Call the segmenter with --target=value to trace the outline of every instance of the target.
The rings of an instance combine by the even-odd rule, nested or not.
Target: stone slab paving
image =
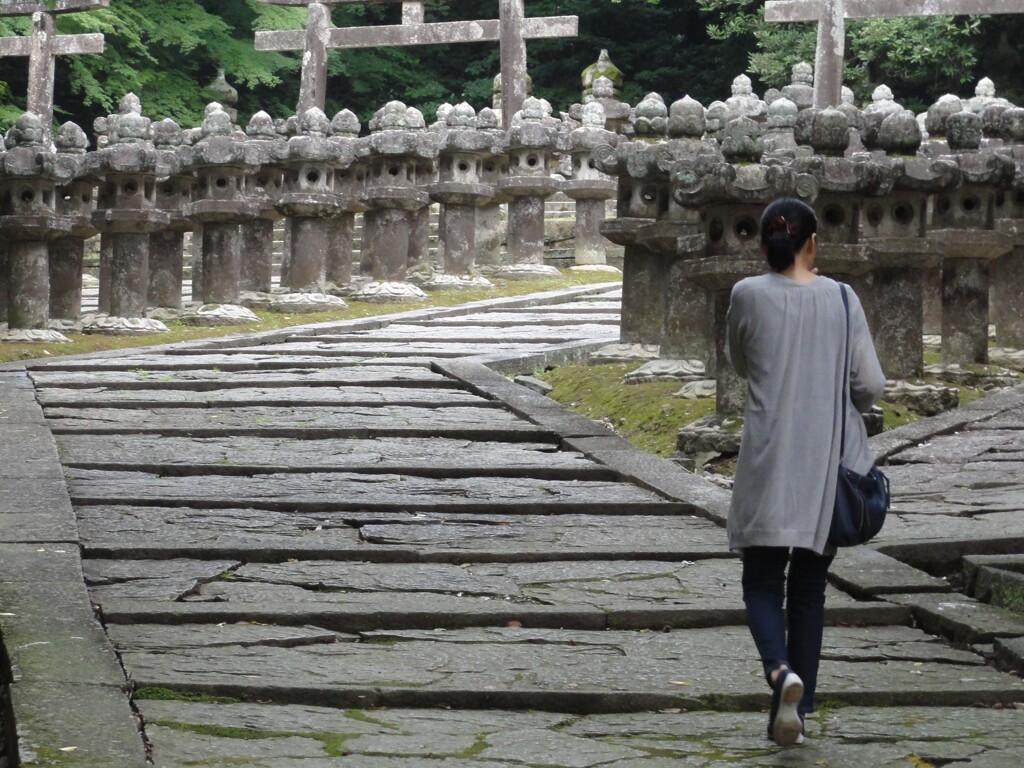
[[[246,765],[355,768],[495,768],[508,766],[647,768],[701,768],[730,765],[771,766],[906,766],[936,764],[955,757],[955,764],[975,768],[1013,768],[1024,747],[1024,716],[1020,711],[931,707],[870,708],[849,707],[814,716],[809,743],[784,752],[771,749],[761,732],[762,716],[748,713],[673,712],[579,716],[544,712],[384,710],[361,714],[314,706],[273,707],[242,704],[208,704],[142,700],[139,708],[160,738],[153,760],[159,767],[186,765],[188,760],[211,759],[226,767],[234,759]],[[951,732],[948,724],[955,719],[976,735],[970,740]],[[212,735],[215,728],[233,736]],[[242,733],[259,737],[244,740]]]
[[[78,389],[107,388],[110,392],[144,390],[182,390],[192,392],[222,391],[237,388],[293,388],[298,384],[320,386],[406,387],[454,389],[457,385],[450,379],[423,366],[337,366],[325,368],[300,367],[279,369],[264,369],[257,365],[243,370],[229,371],[216,367],[161,370],[157,375],[142,367],[117,370],[78,371],[63,369],[51,370],[35,369],[30,376],[40,394],[51,388]]]
[[[271,441],[258,437],[239,436],[210,438],[168,437],[157,435],[84,435],[69,434],[61,436],[60,455],[64,466],[89,469],[117,469],[167,473],[169,467],[192,474],[252,474],[266,471],[273,464],[277,470],[295,472],[356,471],[363,473],[415,473],[448,477],[505,474],[547,479],[612,479],[612,472],[587,459],[580,452],[560,450],[555,443],[507,443],[483,440],[475,441],[437,437],[423,438],[359,438],[308,440],[281,438]]]
[[[841,552],[832,570],[820,698],[809,745],[789,750],[772,749],[763,736],[768,697],[743,620],[738,561],[723,549],[728,492],[661,459],[640,453],[606,430],[480,364],[516,373],[579,356],[614,337],[620,290],[588,288],[155,349],[34,362],[0,380],[13,394],[0,400],[1,449],[20,470],[0,470],[0,540],[48,551],[53,539],[76,558],[71,572],[57,567],[50,583],[70,581],[71,593],[35,589],[35,617],[71,598],[68,618],[91,624],[83,651],[70,639],[33,652],[46,661],[13,685],[21,707],[30,691],[59,719],[51,692],[63,683],[83,715],[69,719],[68,738],[106,716],[111,737],[59,755],[79,765],[136,765],[147,748],[155,766],[625,766],[1021,764],[1024,684],[1012,669],[1024,619],[956,592],[948,576],[964,553],[1021,551],[1020,411],[1024,392],[1003,393],[875,439],[879,454],[888,458],[897,495],[894,513],[876,547]],[[28,581],[15,582],[5,599],[26,599]],[[0,617],[5,633],[36,622]],[[134,693],[131,711],[122,697],[126,674]],[[60,626],[39,618],[42,632]]]

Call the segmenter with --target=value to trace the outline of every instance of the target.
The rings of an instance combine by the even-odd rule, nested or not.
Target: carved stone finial
[[[54,137],[54,143],[58,151],[67,154],[83,154],[88,150],[89,142],[88,138],[84,130],[79,126],[72,122],[65,122],[58,130]]]

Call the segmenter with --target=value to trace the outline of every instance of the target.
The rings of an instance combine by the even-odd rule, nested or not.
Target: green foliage
[[[57,27],[61,34],[100,32],[106,36],[105,54],[58,58],[55,96],[57,120],[73,120],[88,129],[96,117],[113,112],[124,93],[134,90],[151,118],[171,117],[187,127],[197,124],[210,97],[205,90],[221,67],[240,94],[238,108],[243,121],[260,108],[276,116],[291,115],[298,98],[301,53],[255,52],[255,31],[305,28],[305,8],[269,5],[253,0],[112,0],[108,9],[58,16]],[[535,92],[561,111],[580,99],[581,74],[605,48],[626,76],[623,99],[634,104],[652,90],[671,101],[688,94],[705,103],[728,96],[731,79],[745,69],[760,78],[760,88],[785,85],[793,62],[814,59],[814,24],[767,25],[763,20],[763,3],[752,0],[530,0],[526,5],[528,16],[575,15],[580,18],[577,38],[530,40],[527,46]],[[1013,100],[1024,99],[1024,62],[1015,41],[1024,36],[1024,16],[877,20],[848,24],[847,80],[865,99],[876,84],[886,81],[904,104],[918,110],[948,90],[969,96],[969,85],[985,74],[995,77],[999,93]],[[499,46],[495,41],[456,45],[335,51],[330,54],[326,112],[350,107],[365,124],[376,109],[392,98],[420,108],[430,120],[439,104],[466,100],[478,109],[491,104],[493,79],[500,69]],[[0,63],[0,128],[7,127],[24,108],[28,64],[21,58],[1,58]],[[332,15],[335,26],[394,25],[402,20],[399,2],[334,5]],[[425,0],[426,21],[452,21],[498,17],[499,0]],[[28,18],[0,18],[0,36],[28,33]]]
[[[920,112],[946,91],[971,96],[973,88],[968,87],[987,74],[996,78],[1001,93],[1009,97],[1021,90],[1020,57],[1010,46],[999,46],[1006,37],[1005,29],[1020,30],[1024,18],[1012,16],[984,17],[943,17],[848,20],[844,80],[854,90],[860,101],[866,101],[877,84],[888,84],[902,105]],[[709,18],[708,33],[714,40],[743,42],[747,46],[749,71],[758,76],[763,86],[781,87],[789,82],[792,65],[802,60],[814,62],[816,24],[775,24],[764,22],[763,3],[746,0],[695,0]],[[1002,63],[1006,58],[1017,60],[1015,69]]]

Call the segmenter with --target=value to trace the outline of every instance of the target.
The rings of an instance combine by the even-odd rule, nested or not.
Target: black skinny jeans
[[[817,554],[807,549],[793,549],[787,588],[786,567],[790,559],[790,549],[782,547],[752,547],[744,549],[742,583],[747,622],[763,664],[766,678],[770,682],[770,672],[783,663],[795,671],[803,682],[805,691],[799,707],[801,717],[812,711],[822,644],[826,578],[833,556]]]

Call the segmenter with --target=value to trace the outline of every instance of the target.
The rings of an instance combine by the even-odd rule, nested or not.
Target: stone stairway
[[[888,433],[881,451],[893,457],[897,506],[878,548],[844,551],[833,568],[819,697],[823,705],[804,748],[778,752],[764,740],[768,698],[744,621],[737,560],[724,549],[728,493],[666,461],[636,451],[617,436],[499,374],[529,372],[618,337],[618,289],[589,288],[187,345],[30,363],[27,372],[58,449],[74,513],[87,591],[134,692],[132,702],[155,766],[490,768],[514,766],[608,766],[632,768],[744,765],[913,765],[1020,766],[1024,743],[1024,692],[1021,678],[986,663],[994,645],[1024,637],[1024,618],[953,592],[933,560],[930,574],[889,555],[926,549],[947,562],[991,545],[993,531],[978,511],[976,532],[928,527],[927,520],[956,518],[957,475],[972,468],[955,441],[942,450],[944,480],[928,489],[923,431]],[[1024,431],[1013,415],[1024,399],[1017,390],[967,412],[967,420],[1000,425],[1001,445],[1024,452]],[[985,489],[998,487],[1003,509],[1024,506],[1019,457],[987,468]],[[68,728],[65,738],[87,765],[142,765],[101,759],[104,745]],[[998,517],[1004,541],[1023,541],[1024,522]]]

